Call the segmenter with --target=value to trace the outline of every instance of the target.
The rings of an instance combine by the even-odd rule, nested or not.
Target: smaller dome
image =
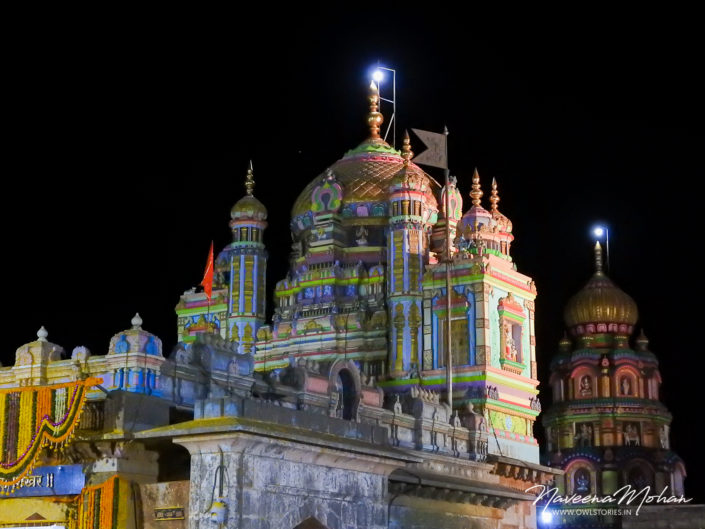
[[[162,356],[162,342],[158,337],[142,329],[142,319],[137,312],[131,321],[132,327],[113,336],[109,346],[108,355],[131,353],[141,353],[153,356]]]
[[[460,222],[462,231],[464,234],[467,230],[474,231],[477,224],[478,229],[484,227],[486,228],[494,225],[495,221],[491,213],[481,206],[472,206],[462,217]]]
[[[234,220],[266,220],[268,212],[264,205],[256,198],[251,195],[246,195],[235,204],[231,210],[231,218]]]
[[[61,360],[65,350],[60,346],[52,343],[47,340],[48,334],[47,330],[42,326],[37,333],[37,340],[23,345],[16,350],[16,359],[15,366],[38,364],[45,364],[49,362]]]
[[[632,298],[613,283],[602,271],[602,263],[601,248],[598,243],[595,249],[597,270],[585,286],[570,299],[565,309],[564,318],[568,327],[592,323],[620,324],[633,325],[638,321],[638,311],[636,303]]]
[[[231,220],[257,220],[261,221],[267,219],[267,210],[261,202],[253,196],[253,192],[255,185],[252,162],[250,160],[250,165],[247,171],[245,185],[246,195],[237,202],[231,210]]]

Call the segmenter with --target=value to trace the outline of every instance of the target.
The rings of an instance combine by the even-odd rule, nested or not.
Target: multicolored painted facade
[[[266,267],[268,255],[263,242],[263,235],[267,225],[267,211],[263,204],[252,195],[255,186],[252,167],[247,172],[245,184],[246,195],[232,207],[230,226],[234,241],[221,251],[215,261],[215,265],[212,297],[208,299],[205,293],[196,293],[194,288],[182,296],[177,307],[178,342],[186,344],[193,343],[199,333],[218,333],[226,340],[240,344],[240,353],[249,353],[252,349],[258,329],[264,323],[266,303]]]
[[[212,296],[192,289],[179,297],[177,344],[165,357],[160,338],[146,331],[137,313],[128,328],[114,335],[102,355],[77,346],[69,356],[40,329],[37,340],[17,348],[15,365],[0,368],[0,494],[0,526],[21,527],[37,524],[74,528],[243,527],[320,527],[365,529],[391,527],[464,527],[478,522],[488,527],[534,528],[537,520],[529,487],[548,482],[558,471],[538,464],[538,448],[532,429],[540,408],[537,392],[534,329],[535,288],[531,278],[518,272],[511,258],[512,224],[498,209],[499,195],[494,181],[489,210],[483,208],[479,174],[472,175],[471,208],[463,214],[463,199],[454,177],[443,187],[414,163],[409,137],[399,152],[379,137],[378,91],[370,92],[370,137],[314,179],[298,197],[292,209],[290,271],[274,288],[274,319],[266,323],[266,270],[268,255],[263,240],[268,210],[255,196],[252,165],[245,179],[246,194],[231,209],[232,242],[215,258]],[[447,395],[447,360],[451,358],[452,395]]]
[[[668,495],[683,496],[683,481],[686,475],[683,462],[670,448],[669,432],[672,416],[659,399],[660,376],[657,357],[649,349],[643,330],[630,346],[630,341],[638,316],[637,306],[632,298],[617,287],[603,272],[601,247],[598,242],[595,249],[596,271],[585,287],[570,299],[565,310],[565,320],[569,333],[560,341],[559,350],[552,360],[550,384],[553,394],[553,404],[543,417],[550,463],[565,470],[565,475],[558,478],[557,484],[562,493],[607,495],[628,484],[638,491],[649,485],[653,494],[658,494],[668,486]],[[607,519],[595,526],[609,526],[620,521]]]
[[[276,286],[273,322],[264,325],[264,302],[266,251],[260,239],[266,224],[266,210],[251,192],[232,209],[234,242],[221,253],[216,262],[217,279],[210,307],[204,293],[186,292],[177,307],[180,342],[189,343],[197,334],[216,330],[224,338],[238,343],[244,353],[254,349],[256,371],[274,373],[293,365],[328,363],[341,359],[356,362],[365,386],[382,388],[390,398],[418,387],[441,394],[446,391],[446,331],[449,318],[453,356],[453,406],[460,414],[469,409],[481,413],[492,428],[489,452],[538,462],[538,446],[532,428],[540,410],[536,374],[534,319],[536,289],[531,278],[519,272],[511,258],[512,222],[498,210],[498,186],[493,180],[490,211],[482,207],[480,179],[475,171],[471,193],[472,207],[463,215],[461,194],[453,177],[447,190],[414,163],[408,136],[400,153],[379,137],[378,94],[373,87],[370,94],[370,137],[324,171],[301,192],[292,209],[290,271]],[[447,308],[446,267],[451,268],[450,317]],[[450,224],[451,242],[446,242],[446,221]],[[447,192],[451,211],[444,212]]]

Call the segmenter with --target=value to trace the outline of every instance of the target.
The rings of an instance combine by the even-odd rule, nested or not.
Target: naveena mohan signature
[[[534,501],[534,506],[541,500],[546,502],[543,506],[543,511],[553,504],[574,505],[597,504],[607,504],[629,505],[638,501],[639,505],[636,511],[636,515],[644,504],[657,503],[655,504],[688,503],[693,499],[682,496],[666,496],[668,487],[664,487],[659,495],[651,495],[651,486],[646,486],[640,490],[633,489],[631,485],[626,485],[620,488],[612,494],[603,496],[574,494],[567,496],[559,495],[557,486],[550,488],[545,485],[536,485],[525,489],[527,493],[538,488],[542,490]]]

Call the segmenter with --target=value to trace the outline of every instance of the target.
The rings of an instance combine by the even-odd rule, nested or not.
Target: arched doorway
[[[336,390],[338,394],[338,401],[336,413],[337,417],[347,420],[351,420],[356,417],[356,413],[355,409],[356,405],[357,397],[354,378],[348,369],[342,369],[337,373],[336,386]]]
[[[297,525],[292,529],[329,529],[325,526],[314,517],[309,517],[301,522],[301,523]]]

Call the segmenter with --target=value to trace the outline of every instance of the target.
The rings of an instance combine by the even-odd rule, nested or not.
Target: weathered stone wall
[[[170,482],[143,484],[139,485],[141,522],[140,526],[146,529],[184,529],[188,527],[189,481],[174,481]],[[178,516],[178,512],[183,508],[184,519],[163,519],[159,515],[165,515],[164,511],[171,508],[172,512],[167,515],[173,517]]]
[[[502,509],[477,505],[461,504],[407,496],[399,496],[391,499],[390,518],[389,529],[527,529],[536,527],[535,513],[532,505],[526,502],[522,502],[506,509]]]
[[[238,433],[233,433],[216,440],[212,438],[180,441],[192,452],[191,479],[192,490],[200,490],[201,494],[191,494],[190,511],[190,529],[213,528],[210,512],[213,499],[217,499],[219,487],[215,471],[222,462],[227,470],[223,488],[223,497],[228,509],[227,527],[243,529],[292,529],[309,517],[313,517],[330,529],[387,529],[387,482],[385,474],[391,470],[389,463],[382,458],[325,447],[290,442]]]

